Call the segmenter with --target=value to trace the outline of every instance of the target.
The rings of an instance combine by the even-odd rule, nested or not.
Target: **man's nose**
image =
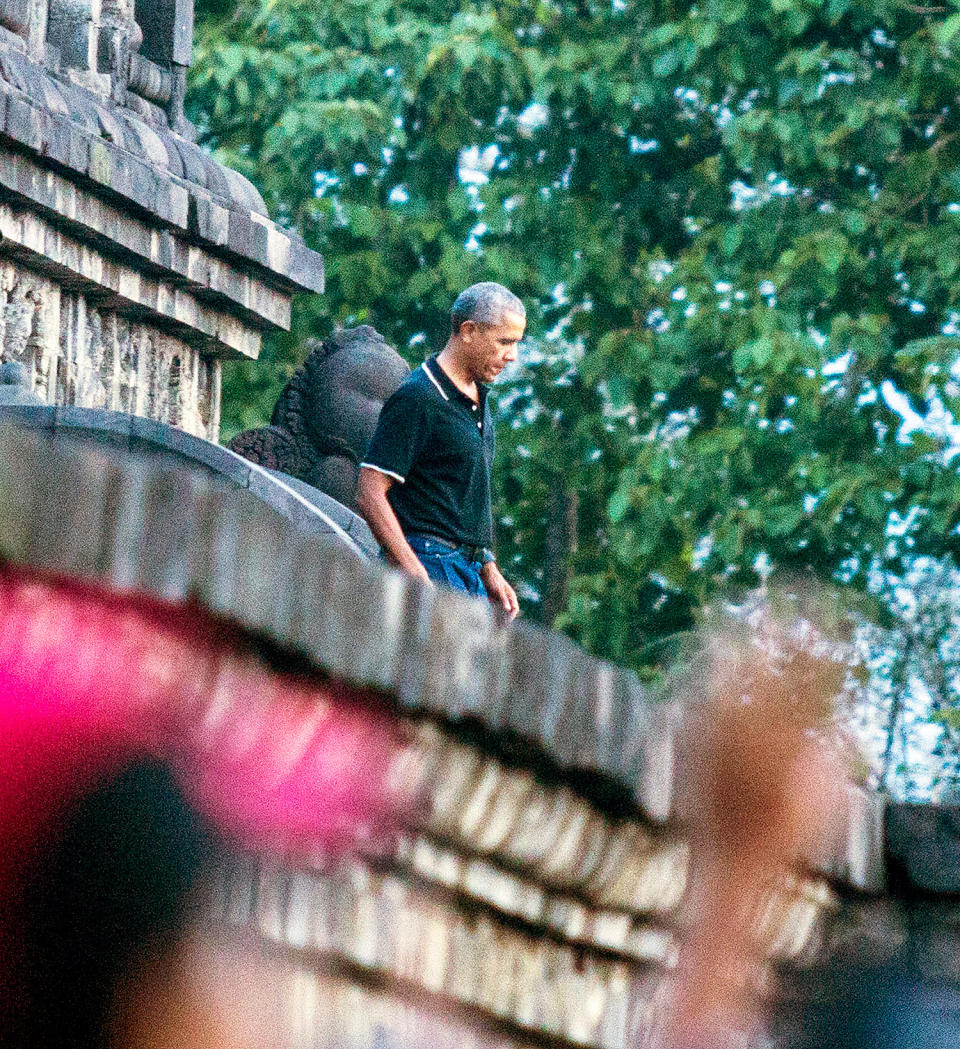
[[[511,363],[517,359],[518,353],[518,348],[515,344],[508,347],[506,352],[505,359],[508,363]]]

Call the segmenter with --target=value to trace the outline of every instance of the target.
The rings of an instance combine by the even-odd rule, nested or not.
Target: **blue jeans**
[[[480,565],[476,562],[470,561],[460,549],[453,549],[429,537],[410,533],[406,538],[409,544],[426,570],[430,579],[437,583],[476,597],[486,598],[487,593],[479,573]]]

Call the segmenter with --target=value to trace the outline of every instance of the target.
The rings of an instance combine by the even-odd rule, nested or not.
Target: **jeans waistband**
[[[406,538],[419,538],[436,543],[454,552],[461,552],[469,561],[481,564],[486,548],[482,546],[456,543],[456,542],[433,534],[425,533],[410,533]]]

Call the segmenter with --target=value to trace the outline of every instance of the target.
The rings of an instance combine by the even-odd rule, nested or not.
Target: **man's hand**
[[[492,603],[501,605],[512,620],[519,614],[519,604],[517,595],[514,589],[505,579],[494,561],[490,561],[481,568],[480,574],[489,598]]]

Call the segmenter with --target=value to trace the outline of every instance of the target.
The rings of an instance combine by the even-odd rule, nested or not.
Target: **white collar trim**
[[[421,366],[430,380],[440,393],[445,400],[449,401],[449,397],[429,368],[427,366],[427,362],[423,362]]]

